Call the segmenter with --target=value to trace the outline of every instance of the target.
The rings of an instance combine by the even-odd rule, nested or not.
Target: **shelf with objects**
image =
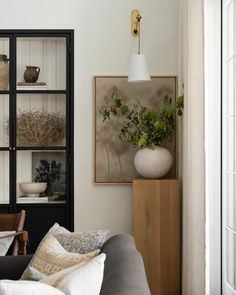
[[[26,222],[26,227],[33,236],[34,240],[30,247],[30,252],[34,251],[41,237],[55,221],[73,231],[73,206],[74,202],[73,191],[73,111],[74,63],[73,51],[74,34],[73,30],[0,30],[0,177],[0,212],[17,212],[25,207],[27,213]],[[35,222],[35,217],[43,217],[39,222]]]
[[[33,91],[62,90],[66,90],[66,74],[67,38],[63,37],[27,37],[16,37],[17,49],[16,57],[17,59],[17,90],[22,91]]]

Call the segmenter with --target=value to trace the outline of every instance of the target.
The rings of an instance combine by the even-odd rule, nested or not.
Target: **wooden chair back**
[[[6,213],[0,214],[0,231],[11,231],[22,232],[24,227],[25,218],[26,212],[25,214],[25,210],[20,211],[22,212],[16,213]],[[19,250],[20,246],[19,248],[20,242],[18,237],[16,236],[8,252],[8,254],[13,255],[18,255]]]

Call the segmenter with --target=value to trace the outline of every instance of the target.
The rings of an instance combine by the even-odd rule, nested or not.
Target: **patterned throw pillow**
[[[21,278],[23,280],[31,278],[31,271],[30,267],[35,269],[43,274],[48,275],[55,273],[64,269],[80,263],[88,262],[94,257],[98,255],[99,249],[94,251],[83,255],[82,254],[70,253],[64,249],[58,241],[52,235],[48,233],[43,239],[36,251],[30,263],[24,272]]]
[[[71,232],[65,228],[64,227],[59,225],[58,223],[54,223],[54,225],[49,229],[49,233],[54,236],[58,234],[62,234],[69,233]]]
[[[109,230],[99,230],[80,232],[69,232],[68,230],[56,223],[55,223],[53,227],[49,230],[49,233],[54,236],[67,251],[74,253],[78,253],[83,254],[99,249],[101,249],[108,236],[109,232]]]

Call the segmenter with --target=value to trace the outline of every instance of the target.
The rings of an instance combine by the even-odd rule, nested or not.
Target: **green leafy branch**
[[[103,122],[112,117],[122,117],[125,119],[122,126],[118,137],[123,141],[129,142],[136,147],[144,147],[153,148],[174,135],[177,115],[182,116],[183,114],[184,100],[183,96],[178,97],[176,104],[172,104],[170,95],[166,95],[164,98],[162,108],[159,110],[150,110],[143,106],[138,99],[136,101],[131,108],[123,103],[122,99],[113,94],[112,99],[113,103],[111,107],[104,107],[100,110],[103,120]]]

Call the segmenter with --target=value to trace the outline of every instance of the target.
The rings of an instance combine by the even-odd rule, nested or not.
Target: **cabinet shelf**
[[[35,208],[40,207],[66,207],[67,203],[66,201],[60,201],[62,202],[56,201],[51,201],[53,202],[43,203],[18,203],[15,205],[19,208],[26,208],[37,207]]]
[[[37,151],[40,150],[45,151],[43,150],[48,151],[65,151],[69,148],[65,146],[42,146],[44,147],[36,146],[38,147],[34,146],[19,146],[15,148],[15,151],[19,150],[18,151],[22,150],[22,151],[26,150],[30,150],[34,151],[33,150]],[[13,149],[9,147],[10,146],[6,147],[0,146],[0,151],[9,151]]]
[[[67,90],[16,90],[15,92],[18,94],[65,94],[65,95],[67,94]],[[12,94],[13,91],[11,90],[0,90],[0,95],[8,95]]]
[[[66,151],[67,149],[67,147],[65,146],[42,146],[44,147],[36,146],[18,146],[17,145],[16,150],[35,150],[39,151],[37,150],[53,151]]]
[[[0,147],[0,151],[9,151],[9,147]]]
[[[16,90],[16,93],[19,94],[67,94],[67,91],[65,90]]]

